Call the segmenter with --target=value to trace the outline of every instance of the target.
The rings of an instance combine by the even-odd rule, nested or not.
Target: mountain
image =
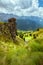
[[[9,18],[14,18],[12,17],[17,18],[18,18],[18,16],[11,14],[0,13],[0,21],[7,22]]]
[[[17,20],[17,28],[21,30],[36,30],[38,28],[42,28],[43,26],[43,24],[38,23],[38,22],[27,19],[21,19]]]
[[[34,30],[38,28],[43,28],[43,18],[38,17],[34,16],[19,16],[11,14],[8,14],[0,13],[0,21],[2,21],[7,22],[9,18],[14,18],[12,17],[16,18],[17,28],[17,29],[24,30]]]

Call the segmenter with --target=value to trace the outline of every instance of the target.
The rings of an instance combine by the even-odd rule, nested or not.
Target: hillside
[[[38,29],[35,31],[32,30],[28,31],[30,30],[27,31],[17,30],[16,40],[15,44],[13,41],[11,37],[11,35],[7,26],[6,25],[3,30],[3,26],[5,26],[2,24],[6,24],[2,22],[1,21],[0,26],[1,27],[2,25],[2,30],[1,28],[0,29],[1,30],[3,31],[1,32],[0,33],[0,65],[43,65],[43,28]],[[9,35],[4,35],[4,33],[8,34]]]
[[[33,32],[33,31],[18,31],[18,36],[16,36],[16,39],[17,40],[16,43],[13,43],[12,41],[9,42],[7,39],[7,42],[5,42],[4,41],[0,39],[0,65],[15,65],[16,64],[16,65],[43,65],[43,29],[40,29],[40,30],[36,31]],[[28,42],[24,41],[23,37],[22,38],[20,38],[20,33],[23,34],[23,36],[25,35],[25,37],[24,38],[26,38],[26,35],[28,40],[28,37],[30,37],[31,36],[32,38]],[[33,36],[35,34],[36,37]],[[3,35],[0,37],[1,38],[1,37],[3,38],[2,36],[4,36]],[[30,34],[32,34],[32,36]],[[27,43],[25,44],[25,42]],[[22,32],[22,33],[21,32]],[[28,35],[28,36],[27,35]],[[30,36],[29,36],[30,35]],[[6,37],[7,38],[7,37]],[[4,39],[5,40],[5,39]]]

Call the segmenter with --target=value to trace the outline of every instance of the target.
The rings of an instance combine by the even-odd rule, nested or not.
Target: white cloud
[[[5,1],[1,0],[0,1],[0,13],[6,13],[11,14],[11,13],[15,15],[22,16],[37,16],[42,17],[43,15],[43,7],[38,7],[39,5],[38,0],[3,0]]]

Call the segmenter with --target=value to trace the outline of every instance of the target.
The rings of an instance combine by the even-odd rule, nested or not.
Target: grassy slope
[[[0,40],[0,65],[43,65],[43,29],[39,29],[41,30],[39,31],[32,32],[32,35],[34,34],[38,34],[38,35],[36,39],[32,38],[26,45],[25,42],[22,40],[24,39],[22,39],[18,36],[16,37],[16,41],[17,40],[15,44],[14,45],[13,41],[9,40],[11,41],[5,42],[2,40]],[[1,37],[2,37],[2,36],[1,35]],[[32,36],[32,37],[33,37],[34,36]]]

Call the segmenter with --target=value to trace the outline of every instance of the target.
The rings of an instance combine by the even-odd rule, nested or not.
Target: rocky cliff
[[[13,40],[13,42],[15,42],[17,29],[16,28],[16,21],[15,23],[16,19],[15,18],[11,18],[10,20],[9,18],[7,23],[3,22],[5,23],[1,22],[0,23],[0,40],[8,41],[9,40]]]

